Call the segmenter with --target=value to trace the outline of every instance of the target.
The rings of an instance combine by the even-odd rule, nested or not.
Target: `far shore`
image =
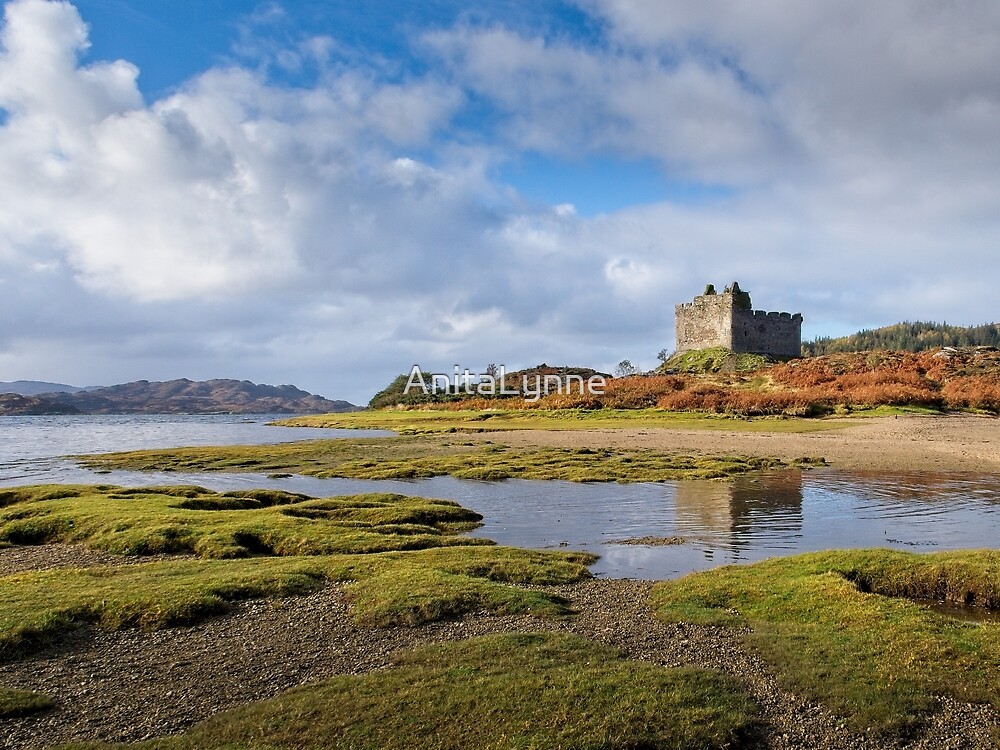
[[[821,456],[834,468],[863,470],[1000,472],[1000,417],[965,414],[943,415],[901,415],[857,419],[839,429],[798,432],[741,431],[645,427],[557,430],[514,430],[473,435],[471,439],[518,446],[540,446],[649,449],[705,453],[716,455],[730,453],[748,456],[768,456],[790,461],[803,456]]]

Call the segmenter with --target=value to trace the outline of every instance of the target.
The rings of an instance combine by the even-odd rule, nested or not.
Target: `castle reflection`
[[[757,545],[761,540],[757,537],[766,537],[771,544],[777,538],[786,538],[790,547],[795,545],[792,540],[801,536],[802,526],[803,481],[801,472],[788,471],[753,477],[741,477],[725,482],[709,482],[687,481],[677,483],[675,491],[675,521],[677,533],[694,543],[704,542],[705,557],[713,557],[713,548],[729,550],[734,558],[740,558],[740,550]]]

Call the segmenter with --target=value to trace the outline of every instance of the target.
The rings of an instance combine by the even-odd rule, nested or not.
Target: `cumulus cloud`
[[[537,324],[565,298],[567,282],[552,259],[540,270],[534,247],[518,247],[518,225],[532,217],[507,213],[505,191],[486,180],[490,152],[449,142],[438,148],[437,167],[407,154],[408,147],[425,147],[462,102],[461,88],[432,78],[382,84],[367,70],[325,70],[315,87],[294,90],[269,83],[259,71],[233,67],[207,70],[164,99],[146,104],[136,86],[137,69],[124,61],[81,65],[79,55],[87,47],[87,28],[71,4],[41,0],[8,2],[0,43],[0,105],[7,114],[0,127],[0,237],[4,316],[11,324],[0,364],[23,373],[87,383],[141,377],[210,376],[245,367],[275,381],[281,368],[329,381],[332,368],[359,367],[380,356],[378,373],[354,371],[347,396],[377,389],[375,380],[420,358],[468,356],[520,356],[532,335],[517,334],[514,321]],[[541,218],[568,214],[541,209]],[[498,347],[497,330],[510,334]]]
[[[855,325],[887,323],[903,317],[983,319],[992,314],[985,303],[958,290],[983,287],[973,268],[996,268],[990,237],[998,230],[1000,97],[1000,8],[973,0],[944,4],[906,2],[864,3],[653,2],[649,0],[586,0],[581,5],[607,25],[605,40],[549,39],[497,27],[445,29],[426,35],[425,42],[467,87],[498,102],[500,132],[512,146],[577,158],[609,154],[656,159],[666,174],[733,188],[724,198],[692,207],[665,202],[588,222],[579,233],[620,246],[630,240],[622,225],[638,223],[654,240],[642,265],[622,266],[609,251],[605,267],[609,279],[631,266],[665,273],[660,288],[672,293],[700,286],[697,277],[718,281],[713,272],[736,275],[782,305],[811,312],[813,321]],[[925,293],[927,275],[934,275],[939,293]],[[834,301],[817,309],[816,297]]]
[[[459,104],[458,92],[426,80],[410,86],[380,86],[352,74],[329,77],[313,90],[302,92],[270,86],[256,73],[237,68],[207,71],[170,97],[146,106],[136,85],[137,68],[123,61],[80,67],[77,57],[87,45],[87,29],[72,5],[41,0],[17,0],[6,5],[0,62],[0,104],[9,114],[0,134],[0,154],[8,166],[0,180],[5,209],[0,217],[0,229],[10,247],[59,246],[82,283],[93,289],[146,301],[242,293],[299,281],[307,274],[304,238],[328,228],[322,250],[334,264],[348,260],[360,249],[344,241],[351,232],[327,225],[328,206],[347,202],[358,193],[396,190],[399,186],[370,175],[393,163],[377,151],[380,142],[405,145],[419,144]]]
[[[71,4],[52,0],[9,0],[0,32],[0,284],[0,380],[30,377],[87,383],[140,378],[232,376],[284,381],[361,401],[414,362],[438,368],[561,361],[609,368],[624,357],[647,364],[672,341],[673,305],[704,287],[739,280],[765,308],[805,312],[808,332],[835,333],[914,317],[973,323],[996,316],[992,304],[1000,194],[1000,10],[991,2],[780,3],[580,0],[601,34],[555,37],[495,23],[413,30],[414,74],[377,59],[367,66],[329,35],[260,44],[252,22],[242,28],[238,54],[267,54],[268,64],[214,66],[154,102],[144,100],[130,61],[84,62],[89,29]],[[700,200],[672,197],[587,218],[576,213],[570,196],[534,205],[494,178],[499,166],[525,152],[559,159],[645,159],[659,165],[665,179],[709,187]],[[315,81],[294,88],[268,76],[272,67],[316,69]]]
[[[942,3],[889,0],[875,4],[854,0],[830,4],[819,0],[791,3],[724,2],[713,0],[699,3],[610,0],[588,4],[609,22],[614,37],[623,45],[646,51],[692,49],[691,54],[724,59],[746,85],[764,95],[785,132],[809,159],[804,176],[815,177],[818,170],[837,179],[891,167],[912,178],[930,168],[932,178],[966,178],[995,173],[1000,147],[994,135],[1000,122],[1000,79],[993,73],[1000,64],[1000,5],[976,0]]]
[[[582,151],[599,152],[609,150],[629,156],[653,156],[669,167],[703,179],[747,180],[755,178],[759,163],[773,164],[785,158],[779,123],[772,116],[768,100],[741,83],[735,70],[719,61],[648,53],[624,54],[618,49],[592,49],[577,42],[529,37],[507,29],[464,27],[426,34],[423,41],[461,81],[498,105],[506,115],[502,132],[517,148],[534,149],[568,156]]]

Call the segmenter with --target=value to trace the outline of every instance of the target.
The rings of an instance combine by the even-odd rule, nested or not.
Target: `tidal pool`
[[[265,426],[270,417],[214,416],[0,418],[0,485],[55,483],[93,483],[144,486],[156,484],[196,484],[218,490],[273,487],[320,496],[369,492],[388,492],[451,499],[484,515],[484,524],[471,534],[491,538],[499,543],[541,549],[582,549],[602,556],[591,570],[600,577],[665,579],[725,564],[751,562],[774,556],[834,548],[886,547],[916,551],[994,547],[1000,539],[1000,475],[920,472],[896,473],[828,470],[786,471],[726,480],[628,484],[517,480],[486,482],[440,477],[414,481],[325,479],[297,475],[277,480],[258,474],[113,472],[99,475],[60,457],[67,454],[188,445],[266,443],[317,437],[360,437],[391,434],[386,432],[281,428]],[[683,538],[681,545],[625,544],[625,540],[640,538]]]
[[[271,487],[320,496],[374,492],[387,492],[451,499],[484,515],[484,523],[471,535],[491,538],[501,544],[533,548],[586,550],[602,556],[591,570],[599,577],[665,579],[720,565],[751,562],[774,556],[834,548],[885,547],[915,551],[994,547],[1000,536],[1000,476],[973,474],[875,474],[827,470],[778,472],[723,481],[683,481],[658,484],[575,483],[558,481],[506,480],[498,483],[460,480],[445,476],[419,480],[386,480],[322,479],[296,475],[276,480],[260,474],[112,472],[104,475],[64,465],[60,481],[144,486],[160,484],[195,484],[219,490]],[[644,537],[684,539],[680,545],[630,544],[626,540]]]

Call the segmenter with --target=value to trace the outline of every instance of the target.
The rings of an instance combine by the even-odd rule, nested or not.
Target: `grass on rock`
[[[904,736],[934,709],[936,695],[951,696],[962,701],[987,703],[1000,707],[1000,624],[953,619],[913,600],[932,599],[1000,608],[1000,551],[959,551],[923,555],[879,549],[823,552],[769,560],[749,566],[729,566],[656,585],[652,604],[664,620],[751,627],[749,643],[765,658],[786,688],[818,700],[853,724],[856,729]]]
[[[40,712],[53,706],[54,702],[49,696],[29,691],[11,689],[0,687],[0,719],[15,718]]]
[[[824,463],[821,458],[805,459],[789,464],[777,458],[762,457],[682,455],[645,450],[539,447],[515,448],[506,446],[442,440],[440,436],[412,436],[394,438],[311,440],[276,445],[207,447],[150,450],[77,457],[83,465],[93,469],[123,469],[149,471],[248,471],[272,474],[290,472],[320,477],[341,477],[361,479],[404,479],[450,475],[460,479],[497,480],[512,478],[543,480],[645,482],[687,479],[713,479],[765,470]]]
[[[733,680],[700,669],[665,669],[652,664],[623,660],[614,650],[573,636],[549,634],[517,634],[483,637],[419,649],[400,656],[392,669],[367,675],[338,677],[316,685],[297,688],[273,699],[220,714],[181,735],[128,746],[153,750],[203,750],[239,747],[295,749],[326,748],[386,750],[415,748],[509,750],[532,748],[719,748],[736,746],[754,720],[755,708]],[[111,746],[88,744],[91,750]]]
[[[468,524],[474,515],[451,502],[387,495],[318,499],[271,491],[220,494],[194,487],[124,489],[116,487],[44,486],[5,490],[0,496],[0,537],[37,543],[70,541],[117,553],[143,554],[167,551],[195,551],[202,559],[165,560],[136,565],[22,572],[0,578],[0,661],[30,652],[55,641],[61,633],[87,622],[113,629],[130,626],[155,627],[190,623],[226,610],[231,601],[252,597],[275,597],[308,593],[329,581],[347,582],[354,620],[371,625],[416,624],[481,609],[502,613],[563,614],[563,602],[542,592],[517,588],[517,584],[567,584],[590,576],[586,566],[596,559],[590,554],[544,552],[494,546],[490,541],[455,536],[454,527]]]
[[[765,368],[774,363],[775,359],[764,355],[748,353],[737,353],[722,347],[714,347],[705,349],[691,350],[673,355],[658,368],[662,372],[678,372],[688,374],[700,374],[721,372],[750,373]]]

